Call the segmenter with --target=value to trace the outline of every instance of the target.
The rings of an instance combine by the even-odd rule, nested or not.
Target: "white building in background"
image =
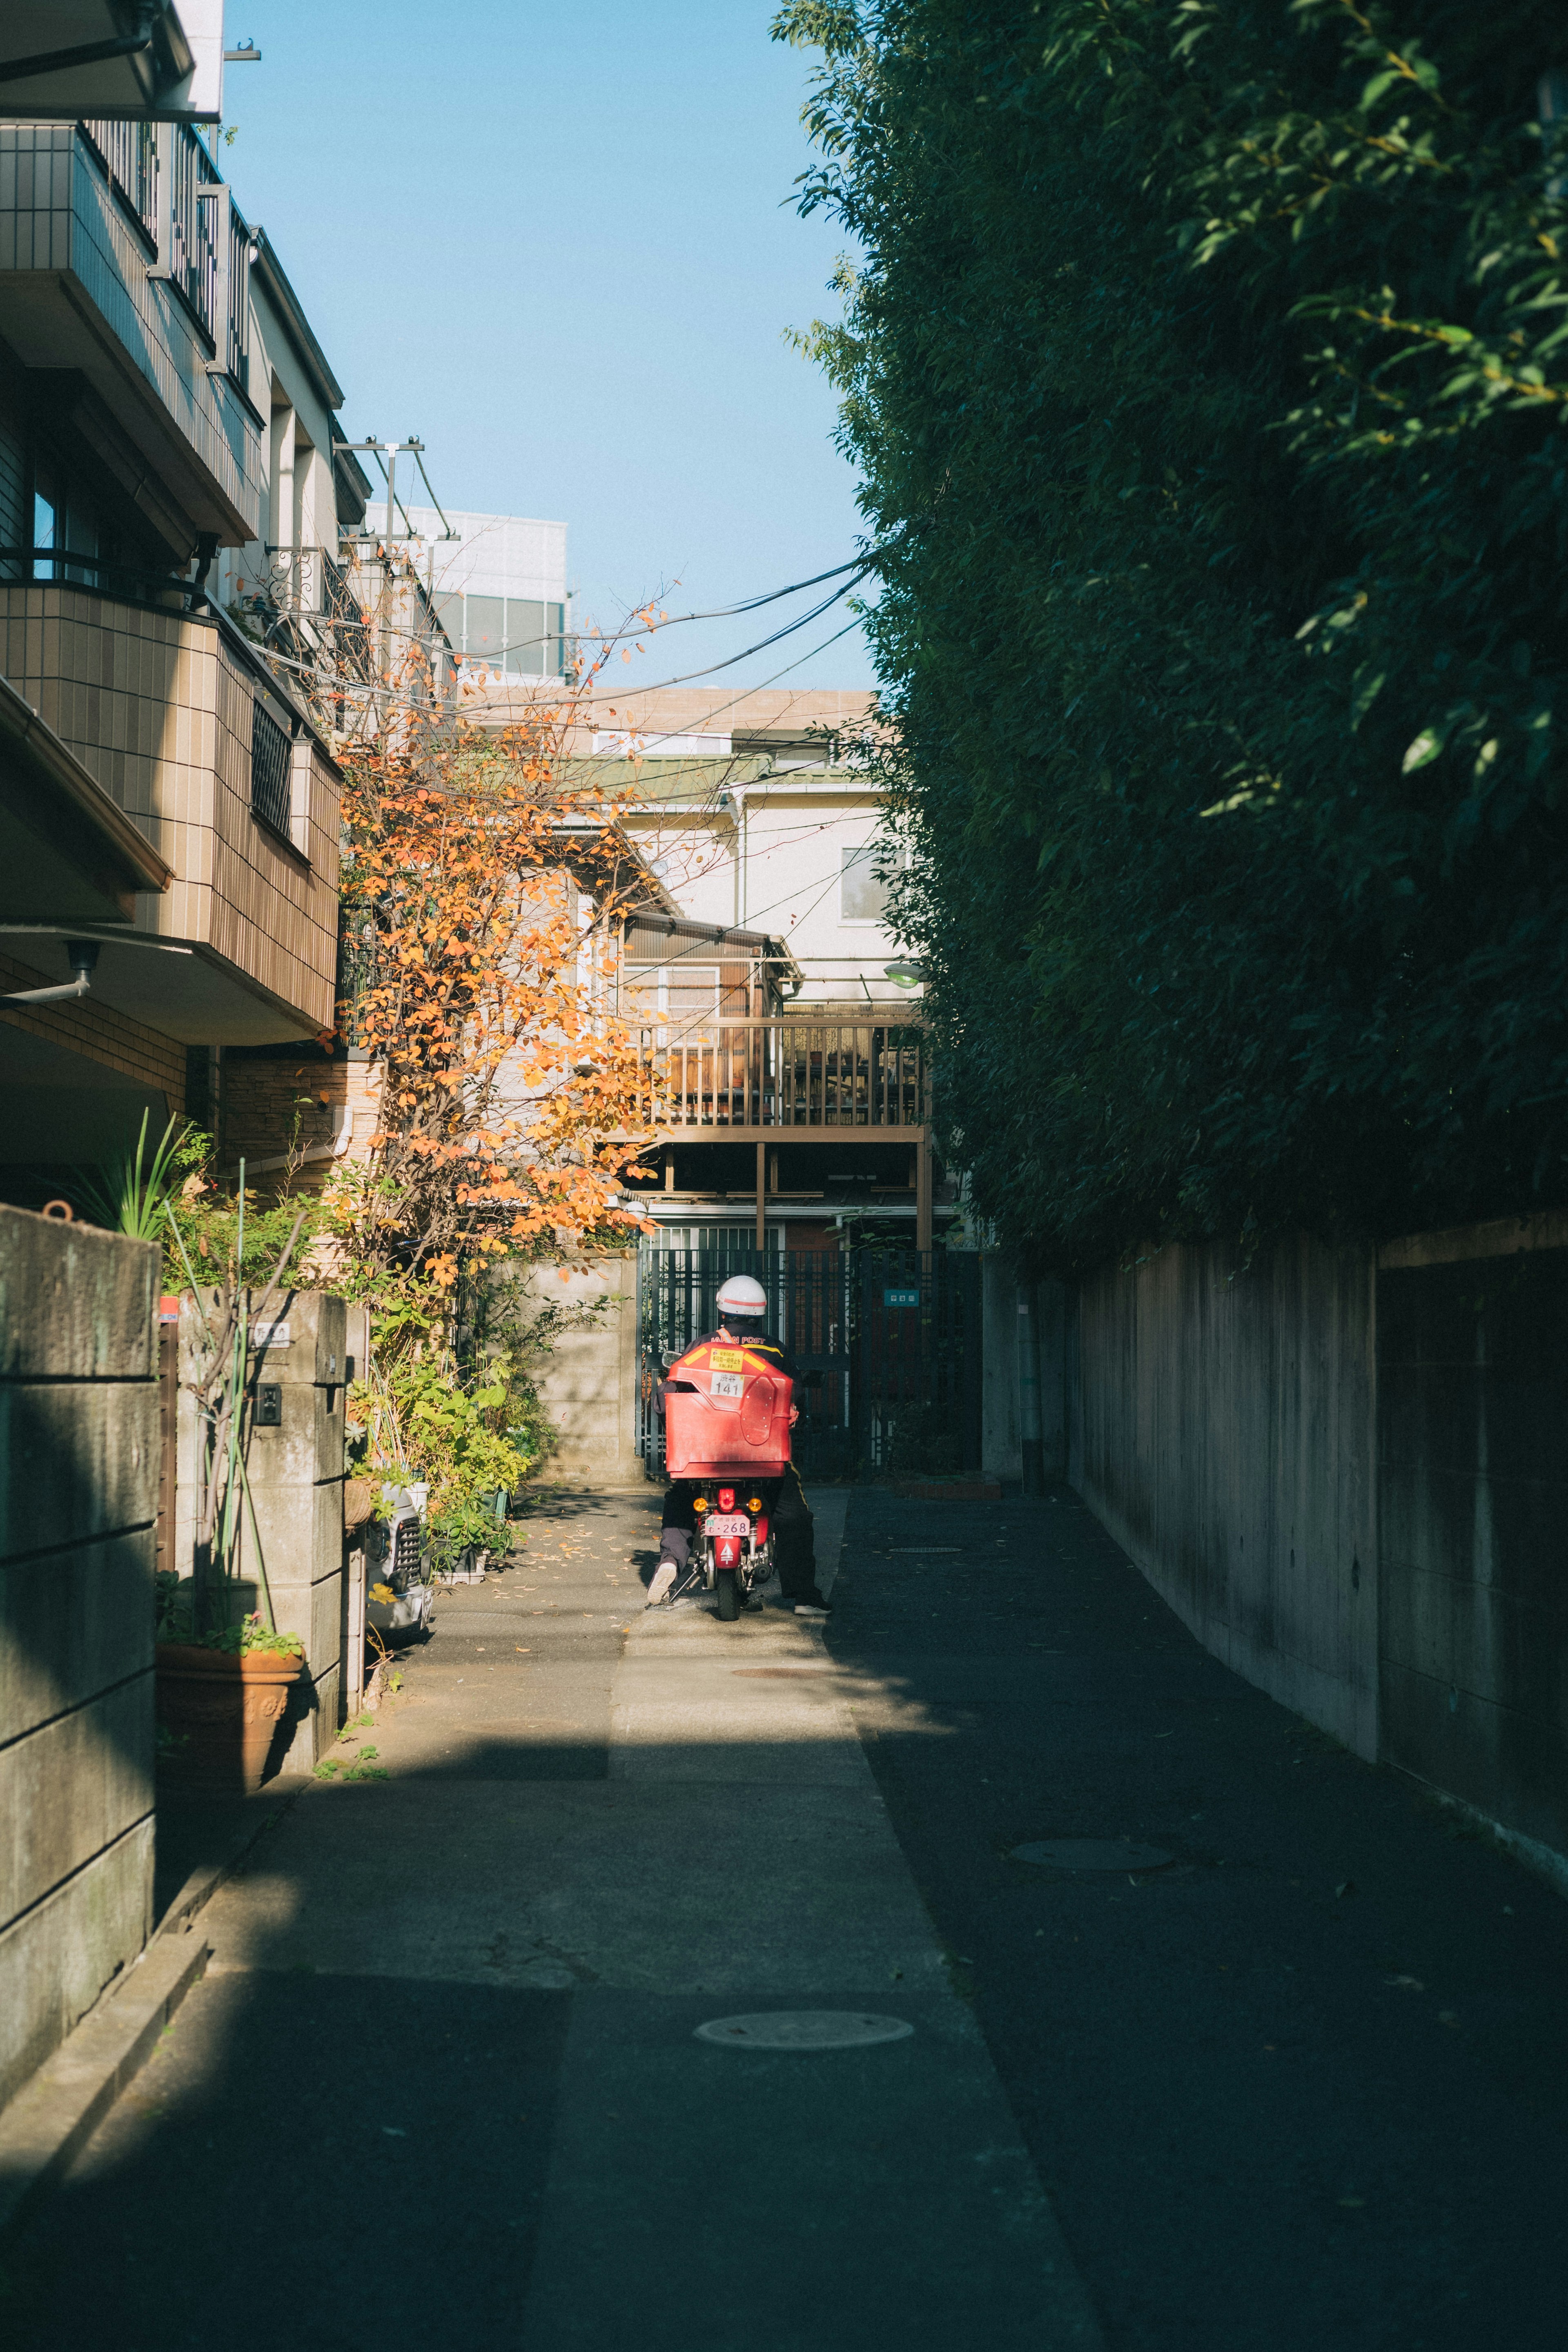
[[[847,751],[870,723],[872,697],[861,691],[680,688],[616,692],[609,687],[595,692],[578,740],[619,809],[625,829],[684,917],[696,922],[771,935],[789,952],[793,1004],[857,1011],[910,1005],[910,996],[887,972],[900,952],[889,921],[881,831],[883,792],[877,777],[850,766]]]
[[[479,673],[494,673],[496,702],[504,710],[510,680],[544,681],[564,677],[569,650],[570,597],[566,581],[566,523],[497,514],[451,513],[444,519],[436,509],[409,504],[403,507],[407,527],[421,537],[416,551],[443,625],[470,681]]]

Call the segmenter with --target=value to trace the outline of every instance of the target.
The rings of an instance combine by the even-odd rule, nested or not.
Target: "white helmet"
[[[755,1319],[763,1318],[767,1310],[767,1297],[762,1285],[752,1276],[737,1276],[726,1281],[717,1294],[716,1306],[721,1318],[734,1317]]]

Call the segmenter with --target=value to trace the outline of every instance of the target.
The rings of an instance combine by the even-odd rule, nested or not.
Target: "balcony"
[[[679,1034],[659,1025],[640,1031],[640,1048],[647,1076],[647,1118],[665,1139],[778,1138],[783,1131],[803,1139],[815,1132],[843,1136],[846,1129],[921,1141],[930,1118],[928,1045],[920,1028],[881,1021],[816,1020],[803,1013],[715,1024]]]
[[[227,622],[202,610],[193,583],[133,576],[65,551],[47,558],[65,578],[0,581],[0,668],[169,867],[174,877],[164,892],[138,891],[132,935],[105,930],[92,994],[107,1005],[183,1044],[282,1043],[331,1027],[334,1017],[339,845],[338,772],[300,709],[280,692],[259,654]],[[31,968],[51,973],[63,956],[59,925],[40,922],[35,933],[7,924],[5,949]]]
[[[202,531],[233,545],[260,537],[266,458],[264,420],[251,404],[248,384],[248,234],[197,134],[184,124],[0,122],[0,276],[8,339],[26,368],[76,372],[91,390],[77,393],[73,421],[134,494],[151,495],[163,510],[153,517],[171,546],[191,548]]]

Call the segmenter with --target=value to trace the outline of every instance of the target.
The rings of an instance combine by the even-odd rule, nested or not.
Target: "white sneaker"
[[[678,1572],[675,1563],[669,1560],[661,1560],[647,1591],[646,1605],[650,1608],[658,1605],[667,1600],[676,1581]]]

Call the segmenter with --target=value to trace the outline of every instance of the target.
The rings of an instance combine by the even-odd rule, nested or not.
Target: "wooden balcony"
[[[648,1025],[639,1033],[648,1087],[645,1117],[668,1140],[743,1139],[860,1130],[868,1140],[879,1136],[921,1141],[929,1120],[929,1049],[923,1033],[912,1024],[790,1014],[773,1018],[710,1023],[685,1030]]]

